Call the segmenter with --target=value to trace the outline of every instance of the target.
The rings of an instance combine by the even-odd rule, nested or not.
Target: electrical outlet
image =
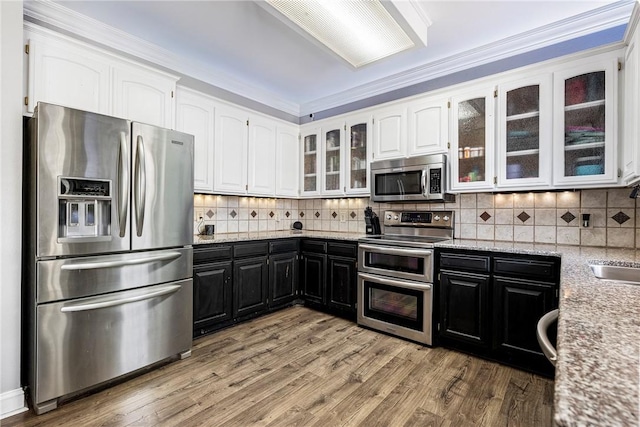
[[[280,214],[279,212],[275,212],[274,218],[276,222],[279,222],[280,220]]]
[[[204,220],[204,209],[202,208],[198,208],[194,209],[194,221],[199,221],[202,217]]]
[[[340,211],[340,215],[339,213],[340,218],[340,222],[343,223],[347,221],[347,215],[346,211]]]

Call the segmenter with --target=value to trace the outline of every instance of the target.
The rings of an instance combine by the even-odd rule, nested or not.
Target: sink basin
[[[640,267],[621,266],[611,265],[601,265],[591,264],[589,265],[595,276],[599,279],[617,281],[640,285]]]

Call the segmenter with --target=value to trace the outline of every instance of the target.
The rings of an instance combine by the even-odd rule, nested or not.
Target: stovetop
[[[434,243],[452,239],[454,234],[454,211],[410,211],[388,210],[384,212],[384,234],[376,235],[369,235],[358,240],[359,242],[379,245],[403,247],[428,248],[434,248]]]
[[[430,248],[434,247],[434,243],[449,240],[451,239],[447,237],[423,236],[410,236],[386,234],[384,235],[372,235],[359,239],[359,242],[366,243],[371,243],[392,246],[394,246],[424,248]]]

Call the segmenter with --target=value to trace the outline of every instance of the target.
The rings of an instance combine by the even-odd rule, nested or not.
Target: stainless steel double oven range
[[[386,211],[383,217],[385,234],[365,237],[359,240],[358,308],[357,324],[429,345],[433,345],[434,243],[452,239],[454,232],[454,211]]]

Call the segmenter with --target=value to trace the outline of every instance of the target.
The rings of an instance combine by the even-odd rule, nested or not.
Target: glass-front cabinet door
[[[302,183],[302,196],[309,196],[318,195],[320,191],[320,149],[320,135],[318,129],[312,129],[302,133],[303,154]]]
[[[451,183],[452,189],[461,191],[476,189],[484,189],[493,187],[494,175],[493,171],[494,139],[494,88],[482,88],[475,91],[469,92],[453,97],[451,102],[452,128]]]
[[[367,117],[355,118],[347,121],[345,127],[347,132],[346,137],[348,147],[345,154],[346,160],[345,164],[346,168],[346,184],[345,192],[348,194],[369,194],[369,162],[370,156],[369,143],[369,131],[371,128],[371,120]]]
[[[615,127],[614,109],[617,78],[616,68],[617,60],[605,60],[599,63],[590,63],[563,71],[554,74],[554,99],[555,111],[554,140],[555,154],[554,183],[558,185],[575,184],[600,184],[617,182]]]
[[[344,191],[342,174],[344,169],[342,162],[342,155],[344,136],[343,128],[345,123],[341,122],[333,125],[328,123],[326,127],[323,126],[323,167],[324,177],[322,191],[323,194],[342,194]]]
[[[552,106],[551,75],[547,74],[529,79],[501,84],[499,90],[498,103],[498,121],[499,125],[497,151],[497,183],[499,187],[548,187],[551,183],[551,147],[552,139],[551,118]]]

